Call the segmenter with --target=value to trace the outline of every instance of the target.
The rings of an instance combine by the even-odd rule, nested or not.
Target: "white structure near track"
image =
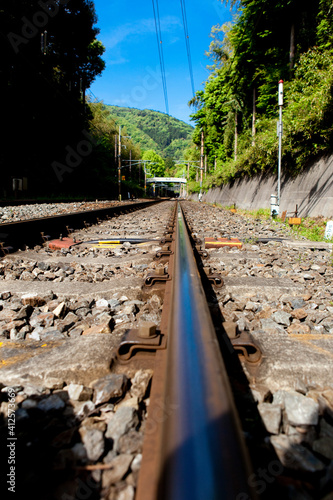
[[[146,181],[148,183],[153,184],[154,195],[155,197],[155,187],[157,183],[161,187],[165,186],[167,184],[177,184],[176,188],[178,189],[179,187],[179,196],[184,196],[186,195],[186,191],[185,186],[187,184],[187,180],[185,178],[169,177],[155,177],[151,178],[147,178]]]
[[[188,181],[184,178],[168,177],[154,177],[152,178],[147,178],[146,181],[148,183],[167,183],[182,184],[186,184],[187,182]]]

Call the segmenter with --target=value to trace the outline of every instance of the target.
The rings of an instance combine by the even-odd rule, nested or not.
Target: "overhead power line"
[[[181,6],[183,23],[185,39],[187,55],[189,68],[191,83],[193,98],[195,95],[194,80],[193,76],[193,72],[191,56],[190,45],[188,28],[186,11],[185,0],[180,0]]]
[[[167,115],[169,115],[169,108],[167,90],[166,77],[164,61],[163,52],[162,39],[160,19],[159,11],[158,0],[152,0],[154,16],[155,26],[156,32],[157,42],[159,57],[161,71],[162,81],[166,111]]]

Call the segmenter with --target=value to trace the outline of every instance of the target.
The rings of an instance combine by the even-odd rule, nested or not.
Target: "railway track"
[[[92,210],[79,211],[65,214],[43,217],[15,222],[4,223],[0,225],[0,240],[4,248],[13,251],[27,246],[31,247],[57,237],[67,237],[74,231],[113,217],[143,209],[151,204],[157,203],[161,200],[133,202],[126,204],[122,204],[105,208],[100,208]]]
[[[275,250],[285,248],[279,240],[260,244],[227,242],[231,246],[205,248],[205,238],[229,237],[236,219],[234,215],[200,204],[166,202],[72,232],[80,244],[66,249],[50,251],[48,245],[6,256],[0,263],[0,370],[2,427],[0,439],[8,439],[8,394],[15,394],[17,445],[16,485],[21,494],[33,485],[36,499],[76,499],[139,500],[205,498],[296,498],[302,493],[308,498],[325,498],[331,488],[329,452],[327,448],[333,432],[330,382],[333,354],[329,322],[329,299],[325,291],[332,279],[329,268],[323,273],[324,257],[312,250],[312,264],[302,272],[301,282],[281,278]],[[312,323],[326,335],[304,334]],[[308,273],[317,273],[318,291]],[[301,267],[296,260],[295,277]],[[293,255],[293,250],[285,250],[288,257]],[[306,314],[312,319],[305,323]]]
[[[241,429],[226,371],[220,352],[202,284],[200,279],[183,212],[178,203],[168,226],[166,238],[170,243],[170,257],[160,333],[167,348],[157,352],[151,396],[150,415],[147,422],[149,427],[151,418],[156,427],[154,436],[148,435],[140,476],[137,496],[138,500],[170,499],[235,498],[240,494],[250,494],[247,478],[250,474],[250,463],[242,440]],[[165,408],[166,418],[156,422],[155,415],[159,408]]]

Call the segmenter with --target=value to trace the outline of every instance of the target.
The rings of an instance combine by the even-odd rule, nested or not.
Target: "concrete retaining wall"
[[[281,190],[280,213],[285,210],[289,212],[294,212],[296,204],[298,205],[298,211],[300,216],[315,216],[322,215],[326,217],[333,217],[333,155],[322,158],[309,166],[297,177],[293,179],[282,175],[281,182]],[[263,174],[252,178],[246,178],[237,180],[227,185],[210,189],[203,197],[203,201],[211,203],[216,202],[224,206],[232,205],[234,202],[237,207],[251,210],[261,208],[270,208],[270,200],[271,194],[275,194],[277,190],[277,176],[267,175]],[[198,195],[192,195],[191,199],[198,199]]]

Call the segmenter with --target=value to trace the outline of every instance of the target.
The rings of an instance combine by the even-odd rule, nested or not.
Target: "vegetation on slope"
[[[134,142],[138,144],[142,150],[153,150],[165,158],[172,158],[177,160],[183,157],[184,150],[191,146],[191,139],[193,131],[193,127],[180,120],[173,117],[169,116],[164,113],[146,109],[142,110],[115,106],[105,106],[117,124],[125,126],[128,133],[132,138]]]
[[[199,146],[202,129],[205,137],[205,152],[211,172],[215,161],[217,168],[207,178],[204,187],[221,184],[241,175],[252,175],[260,171],[272,171],[277,169],[278,144],[276,130],[278,115],[277,89],[279,80],[284,80],[283,133],[283,169],[293,174],[300,172],[308,160],[332,150],[333,140],[333,59],[332,38],[333,11],[331,0],[280,0],[274,3],[267,0],[243,0],[232,3],[239,7],[233,24],[212,27],[212,42],[208,54],[212,58],[211,74],[206,83],[204,91],[199,91],[190,103],[196,108],[192,116],[195,122],[194,143]]]

